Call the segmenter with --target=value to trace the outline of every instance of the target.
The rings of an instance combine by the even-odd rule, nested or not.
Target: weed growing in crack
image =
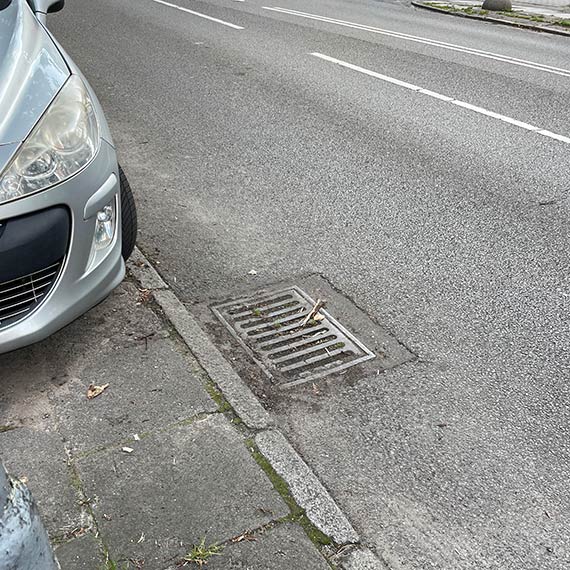
[[[187,565],[189,563],[193,563],[202,568],[206,563],[207,565],[209,559],[214,556],[220,556],[224,548],[224,546],[214,543],[206,547],[206,540],[204,536],[198,545],[193,545],[192,548],[188,554],[182,558],[183,565]]]

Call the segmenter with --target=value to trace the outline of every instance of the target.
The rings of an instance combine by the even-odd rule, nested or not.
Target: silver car
[[[137,229],[136,209],[129,185],[118,163],[110,132],[97,98],[79,70],[46,28],[46,14],[63,8],[63,0],[0,0],[0,354],[43,339],[72,321],[105,298],[124,278],[126,260],[134,248]]]

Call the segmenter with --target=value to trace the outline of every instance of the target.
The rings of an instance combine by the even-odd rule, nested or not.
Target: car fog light
[[[113,242],[116,226],[116,200],[114,199],[97,212],[94,239],[94,244],[95,250],[100,250],[105,248]]]

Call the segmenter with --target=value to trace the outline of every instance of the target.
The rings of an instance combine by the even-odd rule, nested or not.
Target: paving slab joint
[[[79,530],[93,533],[93,535],[100,549],[108,560],[108,547],[104,542],[99,531],[97,521],[91,503],[92,499],[86,495],[80,475],[71,452],[66,445],[67,465],[71,485],[75,491],[78,498],[79,506],[81,507],[82,519],[84,516],[87,524]],[[83,533],[63,541],[57,542],[60,544],[79,538]]]
[[[331,560],[338,548],[331,537],[327,535],[315,526],[307,516],[305,510],[296,503],[286,482],[273,468],[271,464],[267,459],[260,451],[253,438],[245,439],[245,444],[254,459],[266,475],[275,489],[289,508],[290,514],[270,522],[268,526],[275,527],[287,523],[298,524],[303,530],[309,539],[321,553],[331,568],[337,568],[332,564]]]

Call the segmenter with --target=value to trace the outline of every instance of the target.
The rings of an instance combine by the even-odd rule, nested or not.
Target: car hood
[[[5,165],[10,148],[16,147],[25,139],[70,75],[68,66],[47,32],[36,19],[25,0],[0,0],[0,172]]]

